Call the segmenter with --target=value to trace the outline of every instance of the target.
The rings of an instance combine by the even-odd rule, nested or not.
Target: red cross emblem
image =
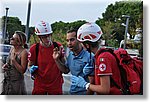
[[[106,65],[103,63],[99,65],[99,70],[101,71],[105,71],[106,69]]]

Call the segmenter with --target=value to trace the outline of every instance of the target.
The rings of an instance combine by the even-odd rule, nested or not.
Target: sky
[[[52,23],[61,21],[66,22],[73,22],[79,20],[85,20],[91,22],[95,22],[98,18],[102,18],[102,13],[104,13],[108,5],[110,5],[112,2],[114,5],[115,1],[122,1],[120,0],[31,0],[31,4],[30,21],[29,26],[33,26],[38,22],[42,20]],[[6,14],[6,9],[4,8],[8,7],[9,8],[8,12],[8,16],[13,17],[18,17],[21,21],[23,25],[26,25],[27,19],[28,4],[28,0],[1,0],[0,7],[1,7],[0,16],[5,16]]]
[[[71,1],[63,0],[59,1],[47,0],[48,1],[40,0],[32,0],[32,7],[30,18],[30,25],[33,25],[38,21],[43,19],[50,22],[51,23],[61,20],[67,22],[72,22],[81,19],[89,20],[94,21],[99,17],[101,17],[102,12],[105,12],[105,8],[112,2],[116,0],[89,0],[91,1],[85,0],[74,0],[69,0]],[[150,62],[149,64],[150,56],[150,39],[150,33],[149,29],[150,25],[150,19],[149,21],[150,15],[150,5],[149,0],[144,0],[144,16],[143,14],[144,20],[144,27],[143,31],[144,35],[144,63],[144,95],[140,96],[139,95],[129,96],[110,96],[106,95],[90,97],[88,96],[80,96],[82,97],[76,96],[63,96],[65,97],[57,96],[46,96],[48,97],[40,96],[35,97],[11,96],[7,97],[4,95],[0,95],[0,99],[4,102],[10,102],[8,101],[15,102],[26,102],[30,100],[32,100],[32,102],[42,102],[40,101],[48,102],[52,101],[71,102],[75,102],[85,100],[83,101],[90,102],[92,101],[97,102],[101,101],[110,102],[142,102],[149,102],[150,100],[150,79],[149,81],[150,75]],[[5,10],[6,6],[10,8],[9,9],[8,16],[12,16],[17,17],[25,24],[26,22],[27,2],[29,1],[23,0],[0,0],[0,16],[5,15]],[[94,12],[89,11],[85,11],[89,8],[94,9]],[[49,9],[50,10],[46,10],[46,5],[48,5],[47,9]],[[69,3],[73,4],[70,7]],[[77,15],[79,12],[81,16]],[[78,7],[79,4],[83,4],[79,6]],[[37,1],[39,2],[34,2]],[[90,4],[89,6],[87,5]]]

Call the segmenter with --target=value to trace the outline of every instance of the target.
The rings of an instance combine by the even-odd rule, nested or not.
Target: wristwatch
[[[90,85],[90,83],[87,83],[85,87],[86,87],[86,89],[87,91]]]

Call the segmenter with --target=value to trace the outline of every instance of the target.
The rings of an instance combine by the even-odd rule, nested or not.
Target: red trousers
[[[40,88],[34,88],[32,92],[32,95],[62,95],[62,87],[61,89],[51,90],[47,90]]]

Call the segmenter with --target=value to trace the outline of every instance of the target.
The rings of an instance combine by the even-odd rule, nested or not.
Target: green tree
[[[102,14],[103,18],[98,18],[98,20],[96,20],[96,23],[101,26],[102,29],[104,34],[103,35],[104,39],[105,39],[107,44],[110,45],[115,45],[112,43],[114,43],[113,41],[120,43],[120,41],[124,39],[125,27],[121,26],[121,23],[125,23],[126,21],[126,19],[121,17],[123,16],[121,15],[129,15],[130,17],[129,22],[128,33],[132,35],[135,35],[135,29],[138,27],[143,28],[142,22],[143,18],[143,1],[137,1],[134,0],[130,1],[119,1],[114,3],[116,4],[111,4],[107,7],[105,12]],[[115,39],[110,41],[109,40],[110,38]],[[118,20],[119,19],[121,20]]]
[[[63,21],[56,22],[52,24],[53,35],[52,36],[54,41],[57,41],[63,44],[63,45],[65,48],[67,44],[66,39],[66,34],[68,30],[72,29],[76,29],[76,30],[83,24],[87,22],[83,20],[84,21],[79,20],[78,21],[67,23],[61,22]]]
[[[23,31],[24,30],[24,26],[20,24],[22,23],[21,22],[18,17],[8,17],[7,25],[6,29],[7,27],[7,34],[9,34],[5,36],[13,37],[11,36],[15,33],[14,32],[18,30]],[[2,29],[4,26],[5,16],[3,16],[2,19]]]

